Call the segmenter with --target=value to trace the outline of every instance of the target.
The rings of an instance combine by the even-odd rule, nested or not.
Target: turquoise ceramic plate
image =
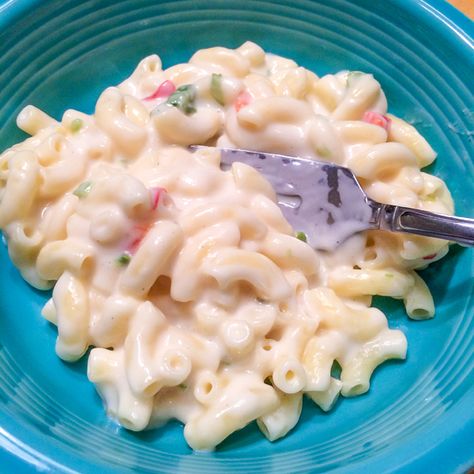
[[[0,447],[0,472],[14,473],[38,470],[64,472],[200,472],[214,473],[255,472],[293,473],[312,472],[425,472],[438,473],[465,472],[474,462],[473,314],[473,251],[454,246],[447,257],[424,272],[439,310],[434,320],[419,323],[407,320],[399,302],[377,301],[389,315],[390,326],[404,330],[410,343],[407,361],[387,363],[376,371],[370,392],[362,397],[342,400],[329,415],[308,404],[296,429],[285,439],[270,445],[252,425],[227,439],[214,454],[193,453],[184,442],[181,426],[174,422],[162,429],[140,434],[126,432],[107,419],[93,387],[86,379],[84,362],[72,365],[61,362],[54,353],[56,330],[40,317],[40,309],[47,296],[26,286],[10,263],[4,245],[0,243]],[[268,50],[292,58],[320,74],[347,68],[373,72],[386,91],[392,112],[415,124],[440,155],[431,171],[447,180],[461,215],[474,215],[473,78],[474,65],[473,24],[446,3],[438,0],[295,0],[283,2],[258,1],[192,0],[161,1],[153,0],[9,0],[0,5],[0,150],[25,137],[16,128],[14,118],[24,105],[32,103],[59,118],[68,106],[91,112],[99,91],[126,78],[141,57],[157,52],[167,66],[187,59],[195,49],[216,45],[235,47],[250,38]]]

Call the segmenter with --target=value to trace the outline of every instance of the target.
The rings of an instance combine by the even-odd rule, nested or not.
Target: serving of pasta
[[[56,352],[64,361],[77,361],[89,351],[88,377],[96,386],[109,415],[127,429],[138,431],[176,419],[183,423],[185,440],[195,450],[211,450],[231,434],[254,421],[271,442],[285,435],[298,423],[304,394],[327,412],[338,399],[367,392],[373,370],[386,359],[405,358],[408,343],[402,331],[389,329],[385,315],[371,305],[374,294],[403,300],[409,317],[419,320],[434,317],[434,303],[428,288],[416,271],[448,253],[448,242],[431,238],[374,231],[354,235],[333,253],[313,251],[303,235],[284,219],[271,186],[255,169],[237,162],[228,170],[221,170],[219,147],[235,147],[334,162],[352,168],[371,199],[452,215],[454,202],[442,180],[419,170],[435,160],[435,152],[413,126],[387,112],[387,102],[379,84],[370,74],[344,71],[319,77],[288,59],[267,53],[250,41],[234,50],[218,47],[197,51],[188,62],[163,70],[158,55],[147,56],[121,85],[104,90],[92,116],[68,109],[59,122],[33,106],[24,107],[16,122],[31,137],[0,154],[0,224],[7,241],[10,258],[32,287],[53,291],[41,314],[58,328]],[[211,146],[191,153],[187,146],[199,144]]]

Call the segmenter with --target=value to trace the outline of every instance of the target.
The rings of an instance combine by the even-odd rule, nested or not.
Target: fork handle
[[[449,216],[416,209],[372,202],[375,224],[379,229],[400,232],[416,234],[448,240],[458,243],[465,246],[474,246],[474,219]]]

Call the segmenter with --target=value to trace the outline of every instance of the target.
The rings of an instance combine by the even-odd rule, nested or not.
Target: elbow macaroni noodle
[[[268,440],[282,437],[298,423],[304,393],[325,411],[333,406],[339,394],[350,397],[368,391],[373,370],[386,359],[405,357],[407,342],[401,331],[389,329],[383,312],[370,306],[373,294],[404,300],[408,315],[418,320],[434,316],[434,305],[429,289],[415,271],[446,254],[448,243],[434,239],[372,231],[353,236],[332,255],[320,254],[298,239],[278,208],[273,189],[260,173],[239,162],[222,172],[218,152],[207,148],[191,153],[184,147],[194,143],[282,153],[335,162],[352,168],[371,197],[382,202],[407,205],[450,214],[454,206],[444,182],[419,170],[433,161],[436,153],[411,125],[393,116],[385,116],[390,128],[363,119],[366,113],[386,114],[387,102],[378,82],[369,74],[345,71],[320,77],[289,60],[267,53],[249,41],[236,50],[213,48],[196,52],[189,62],[163,70],[158,55],[148,56],[120,86],[108,88],[98,99],[94,116],[68,110],[59,123],[31,105],[18,116],[18,126],[33,136],[0,155],[0,224],[6,236],[11,258],[29,284],[45,290],[55,283],[52,299],[45,305],[43,316],[58,327],[57,354],[67,361],[79,360],[92,345],[87,373],[105,402],[108,413],[127,429],[140,430],[176,418],[185,424],[184,434],[192,449],[212,449],[234,431],[255,420]],[[334,363],[341,365],[340,377],[334,376]],[[166,80],[171,92],[159,93]]]

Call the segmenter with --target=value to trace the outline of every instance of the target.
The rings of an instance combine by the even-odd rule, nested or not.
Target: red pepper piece
[[[132,255],[135,254],[137,250],[149,229],[149,226],[141,225],[135,225],[132,230],[131,235],[131,241],[127,246],[125,251]]]
[[[176,86],[171,81],[167,80],[166,80],[158,87],[154,93],[149,96],[144,98],[143,100],[153,100],[159,98],[169,97],[172,93],[176,91]]]
[[[234,103],[234,107],[237,112],[242,108],[246,106],[251,102],[252,98],[250,94],[246,91],[242,91],[237,97]]]
[[[391,122],[390,118],[389,118],[384,115],[371,111],[366,111],[364,114],[362,121],[381,127],[388,131]]]
[[[153,210],[156,210],[163,195],[167,192],[165,188],[159,187],[154,187],[153,189],[152,187],[150,191],[151,195],[151,205]]]

